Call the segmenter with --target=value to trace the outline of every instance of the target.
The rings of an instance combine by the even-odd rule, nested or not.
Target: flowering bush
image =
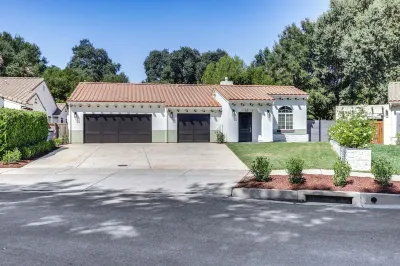
[[[341,112],[334,125],[329,128],[329,139],[336,141],[339,145],[351,148],[365,148],[371,143],[375,136],[376,132],[375,126],[372,120],[368,118],[366,114],[363,110],[360,109],[356,111],[345,112]]]

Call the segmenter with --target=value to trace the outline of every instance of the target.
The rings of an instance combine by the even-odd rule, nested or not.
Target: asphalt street
[[[400,232],[399,228],[400,212],[395,210],[361,209],[339,206],[289,204],[250,200],[245,201],[228,198],[170,194],[123,194],[123,192],[102,190],[74,193],[39,193],[17,192],[0,193],[0,265],[177,265],[319,265],[398,265],[400,260]]]

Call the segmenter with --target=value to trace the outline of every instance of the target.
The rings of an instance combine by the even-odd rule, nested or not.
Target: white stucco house
[[[67,117],[66,104],[59,106],[65,108],[61,111],[55,102],[43,78],[29,77],[0,77],[0,108],[20,109],[38,111],[46,113],[49,122],[54,123],[60,122],[61,118],[66,121]]]
[[[308,142],[307,127],[307,93],[292,86],[235,85],[227,80],[218,85],[147,84],[85,82],[79,83],[67,102],[69,115],[68,120],[70,143],[93,143],[162,142],[168,143],[175,142],[216,142],[216,131],[223,132],[227,142],[271,142],[275,141]]]
[[[377,136],[375,142],[376,143],[384,144],[388,145],[392,144],[396,144],[397,138],[397,134],[400,133],[400,82],[391,82],[388,86],[388,104],[376,105],[358,105],[336,106],[336,116],[338,118],[339,112],[346,111],[344,112],[354,110],[358,108],[362,108],[367,114],[370,118],[376,121],[375,123],[377,127]]]

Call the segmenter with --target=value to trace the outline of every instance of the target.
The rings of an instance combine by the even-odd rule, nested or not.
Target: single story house
[[[38,111],[46,113],[49,122],[59,122],[59,117],[63,117],[65,121],[67,117],[66,105],[64,104],[62,112],[55,102],[43,78],[31,77],[0,77],[0,108],[21,109]]]
[[[216,142],[216,131],[221,131],[225,136],[226,142],[270,142],[275,141],[308,142],[307,127],[307,102],[308,94],[292,86],[236,85],[226,79],[219,85],[150,84],[115,83],[83,82],[79,83],[67,102],[69,107],[69,135],[71,143],[113,143],[162,142],[166,143],[179,142]]]
[[[371,119],[375,120],[375,122],[377,133],[375,139],[373,143],[390,145],[391,144],[396,144],[397,136],[400,132],[400,82],[391,82],[388,86],[388,104],[374,105],[358,105],[336,106],[336,116],[338,118],[339,112],[346,111],[344,112],[354,110],[358,108],[362,108],[367,114]]]

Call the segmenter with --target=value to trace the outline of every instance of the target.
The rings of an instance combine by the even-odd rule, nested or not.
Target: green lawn
[[[299,157],[305,160],[304,169],[332,169],[334,163],[337,157],[331,146],[328,142],[289,143],[279,142],[273,143],[228,143],[227,145],[249,168],[253,160],[258,156],[265,156],[269,158],[272,164],[272,169],[285,169],[285,163],[288,158],[293,157]],[[395,174],[400,174],[400,146],[392,145],[372,145],[372,159],[376,158],[383,157],[390,161],[395,170]]]
[[[395,174],[400,174],[400,146],[398,145],[373,145],[372,148],[372,161],[375,158],[383,157],[390,161],[394,169]]]
[[[293,157],[301,157],[305,162],[304,169],[332,169],[334,163],[337,157],[335,152],[332,150],[331,145],[327,142],[290,143],[278,142],[274,143],[228,143],[227,145],[249,168],[253,160],[258,156],[265,156],[269,158],[272,164],[272,169],[285,169],[285,163],[288,158]]]

